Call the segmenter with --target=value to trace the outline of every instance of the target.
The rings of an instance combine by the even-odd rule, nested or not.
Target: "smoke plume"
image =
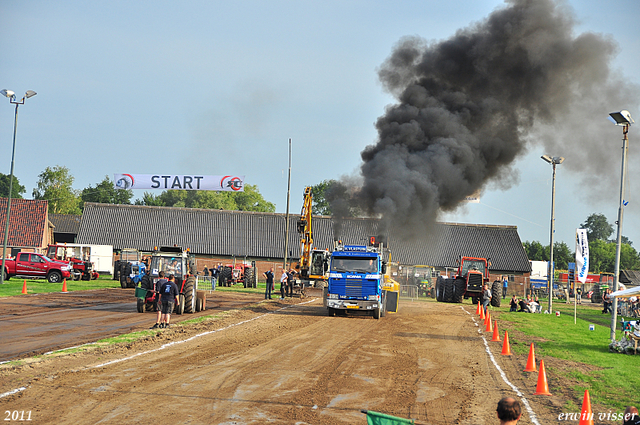
[[[550,0],[511,0],[484,20],[459,31],[447,40],[432,43],[416,37],[401,39],[378,73],[385,88],[397,98],[398,103],[387,107],[384,115],[377,120],[378,142],[363,149],[361,172],[363,185],[351,201],[368,214],[380,217],[396,229],[406,229],[405,236],[418,235],[426,231],[442,211],[454,211],[465,198],[480,191],[491,181],[507,187],[515,172],[510,165],[533,144],[543,144],[550,155],[569,156],[568,149],[574,155],[563,167],[603,160],[590,156],[606,154],[610,158],[613,145],[602,146],[604,138],[617,142],[609,123],[599,124],[616,108],[632,109],[623,105],[630,89],[612,77],[609,64],[616,52],[616,45],[610,38],[592,33],[574,34],[572,13],[563,4]],[[607,128],[607,136],[598,137],[599,128]],[[598,120],[598,130],[589,125],[593,120]],[[610,161],[619,164],[620,159],[617,153]]]

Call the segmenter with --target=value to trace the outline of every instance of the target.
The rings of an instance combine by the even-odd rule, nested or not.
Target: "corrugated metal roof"
[[[42,247],[45,234],[47,228],[48,202],[44,200],[12,199],[9,224],[8,241],[8,246],[15,247],[31,247],[38,248]],[[0,198],[0,228],[4,230],[6,225],[6,214],[8,198]]]
[[[86,203],[77,239],[78,243],[114,245],[114,249],[133,248],[150,252],[154,246],[167,246],[176,245],[190,248],[193,253],[199,254],[261,258],[282,258],[284,254],[284,237],[286,229],[286,214],[162,207]],[[415,242],[410,242],[399,236],[391,228],[388,238],[393,260],[402,264],[424,264],[436,267],[454,267],[460,255],[491,258],[493,270],[520,272],[530,272],[530,265],[515,226],[502,226],[447,223],[437,223],[430,236]],[[327,216],[313,216],[314,246],[320,249],[331,249],[333,245],[334,225],[341,224],[341,240],[346,244],[366,244],[370,236],[377,235],[379,220],[359,218],[347,219],[338,222]],[[291,213],[289,221],[289,258],[298,258],[300,251],[300,240],[296,225],[299,215]]]
[[[78,233],[82,216],[81,215],[63,214],[49,214],[49,219],[55,227],[54,232],[59,233],[65,233],[76,234]]]

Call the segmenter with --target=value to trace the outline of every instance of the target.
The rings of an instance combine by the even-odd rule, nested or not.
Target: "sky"
[[[363,148],[377,142],[376,120],[397,100],[380,83],[377,72],[403,36],[418,36],[432,43],[448,39],[460,29],[481,21],[506,3],[495,0],[461,0],[455,3],[431,0],[386,2],[378,1],[154,1],[66,2],[0,0],[4,24],[0,29],[0,88],[12,89],[20,98],[27,89],[38,93],[19,108],[14,171],[30,199],[40,173],[47,167],[66,166],[75,178],[74,188],[80,190],[116,173],[167,174],[244,175],[246,184],[256,184],[264,198],[276,205],[276,212],[286,212],[289,138],[292,146],[290,213],[300,213],[304,187],[358,173]],[[600,122],[591,119],[584,125],[600,125],[607,136],[607,168],[594,174],[608,185],[592,186],[571,162],[571,148],[556,140],[554,152],[546,151],[542,144],[532,143],[500,179],[487,183],[477,203],[463,205],[456,211],[441,215],[439,221],[517,226],[522,241],[538,241],[548,245],[550,235],[552,167],[539,158],[544,154],[568,158],[556,168],[556,239],[574,249],[575,230],[591,213],[603,213],[613,225],[617,217],[620,190],[622,130],[606,120],[608,113],[628,108],[639,124],[629,132],[629,175],[634,176],[636,140],[640,140],[640,111],[630,110],[640,99],[630,99],[629,105],[612,105]],[[614,5],[598,0],[573,0],[565,2],[576,21],[575,33],[596,32],[614,39],[618,49],[611,66],[627,84],[640,85],[640,1],[620,0]],[[632,176],[627,185],[623,233],[640,249],[640,201],[638,184]],[[14,107],[5,98],[0,99],[0,173],[10,173]],[[142,191],[134,191],[134,198],[142,197]]]

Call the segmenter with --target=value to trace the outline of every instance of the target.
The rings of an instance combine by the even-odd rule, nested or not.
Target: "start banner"
[[[244,176],[234,176],[230,175],[222,176],[191,175],[145,174],[114,174],[114,187],[117,189],[150,189],[173,190],[203,190],[244,192]]]

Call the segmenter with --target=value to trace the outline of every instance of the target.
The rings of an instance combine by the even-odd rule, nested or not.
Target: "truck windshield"
[[[482,273],[483,275],[485,272],[485,265],[484,261],[466,260],[465,260],[462,266],[462,276],[466,275],[469,270],[478,271]]]
[[[340,272],[357,272],[364,273],[377,272],[378,270],[377,262],[375,258],[364,258],[342,257],[334,257],[331,262],[331,271]]]

